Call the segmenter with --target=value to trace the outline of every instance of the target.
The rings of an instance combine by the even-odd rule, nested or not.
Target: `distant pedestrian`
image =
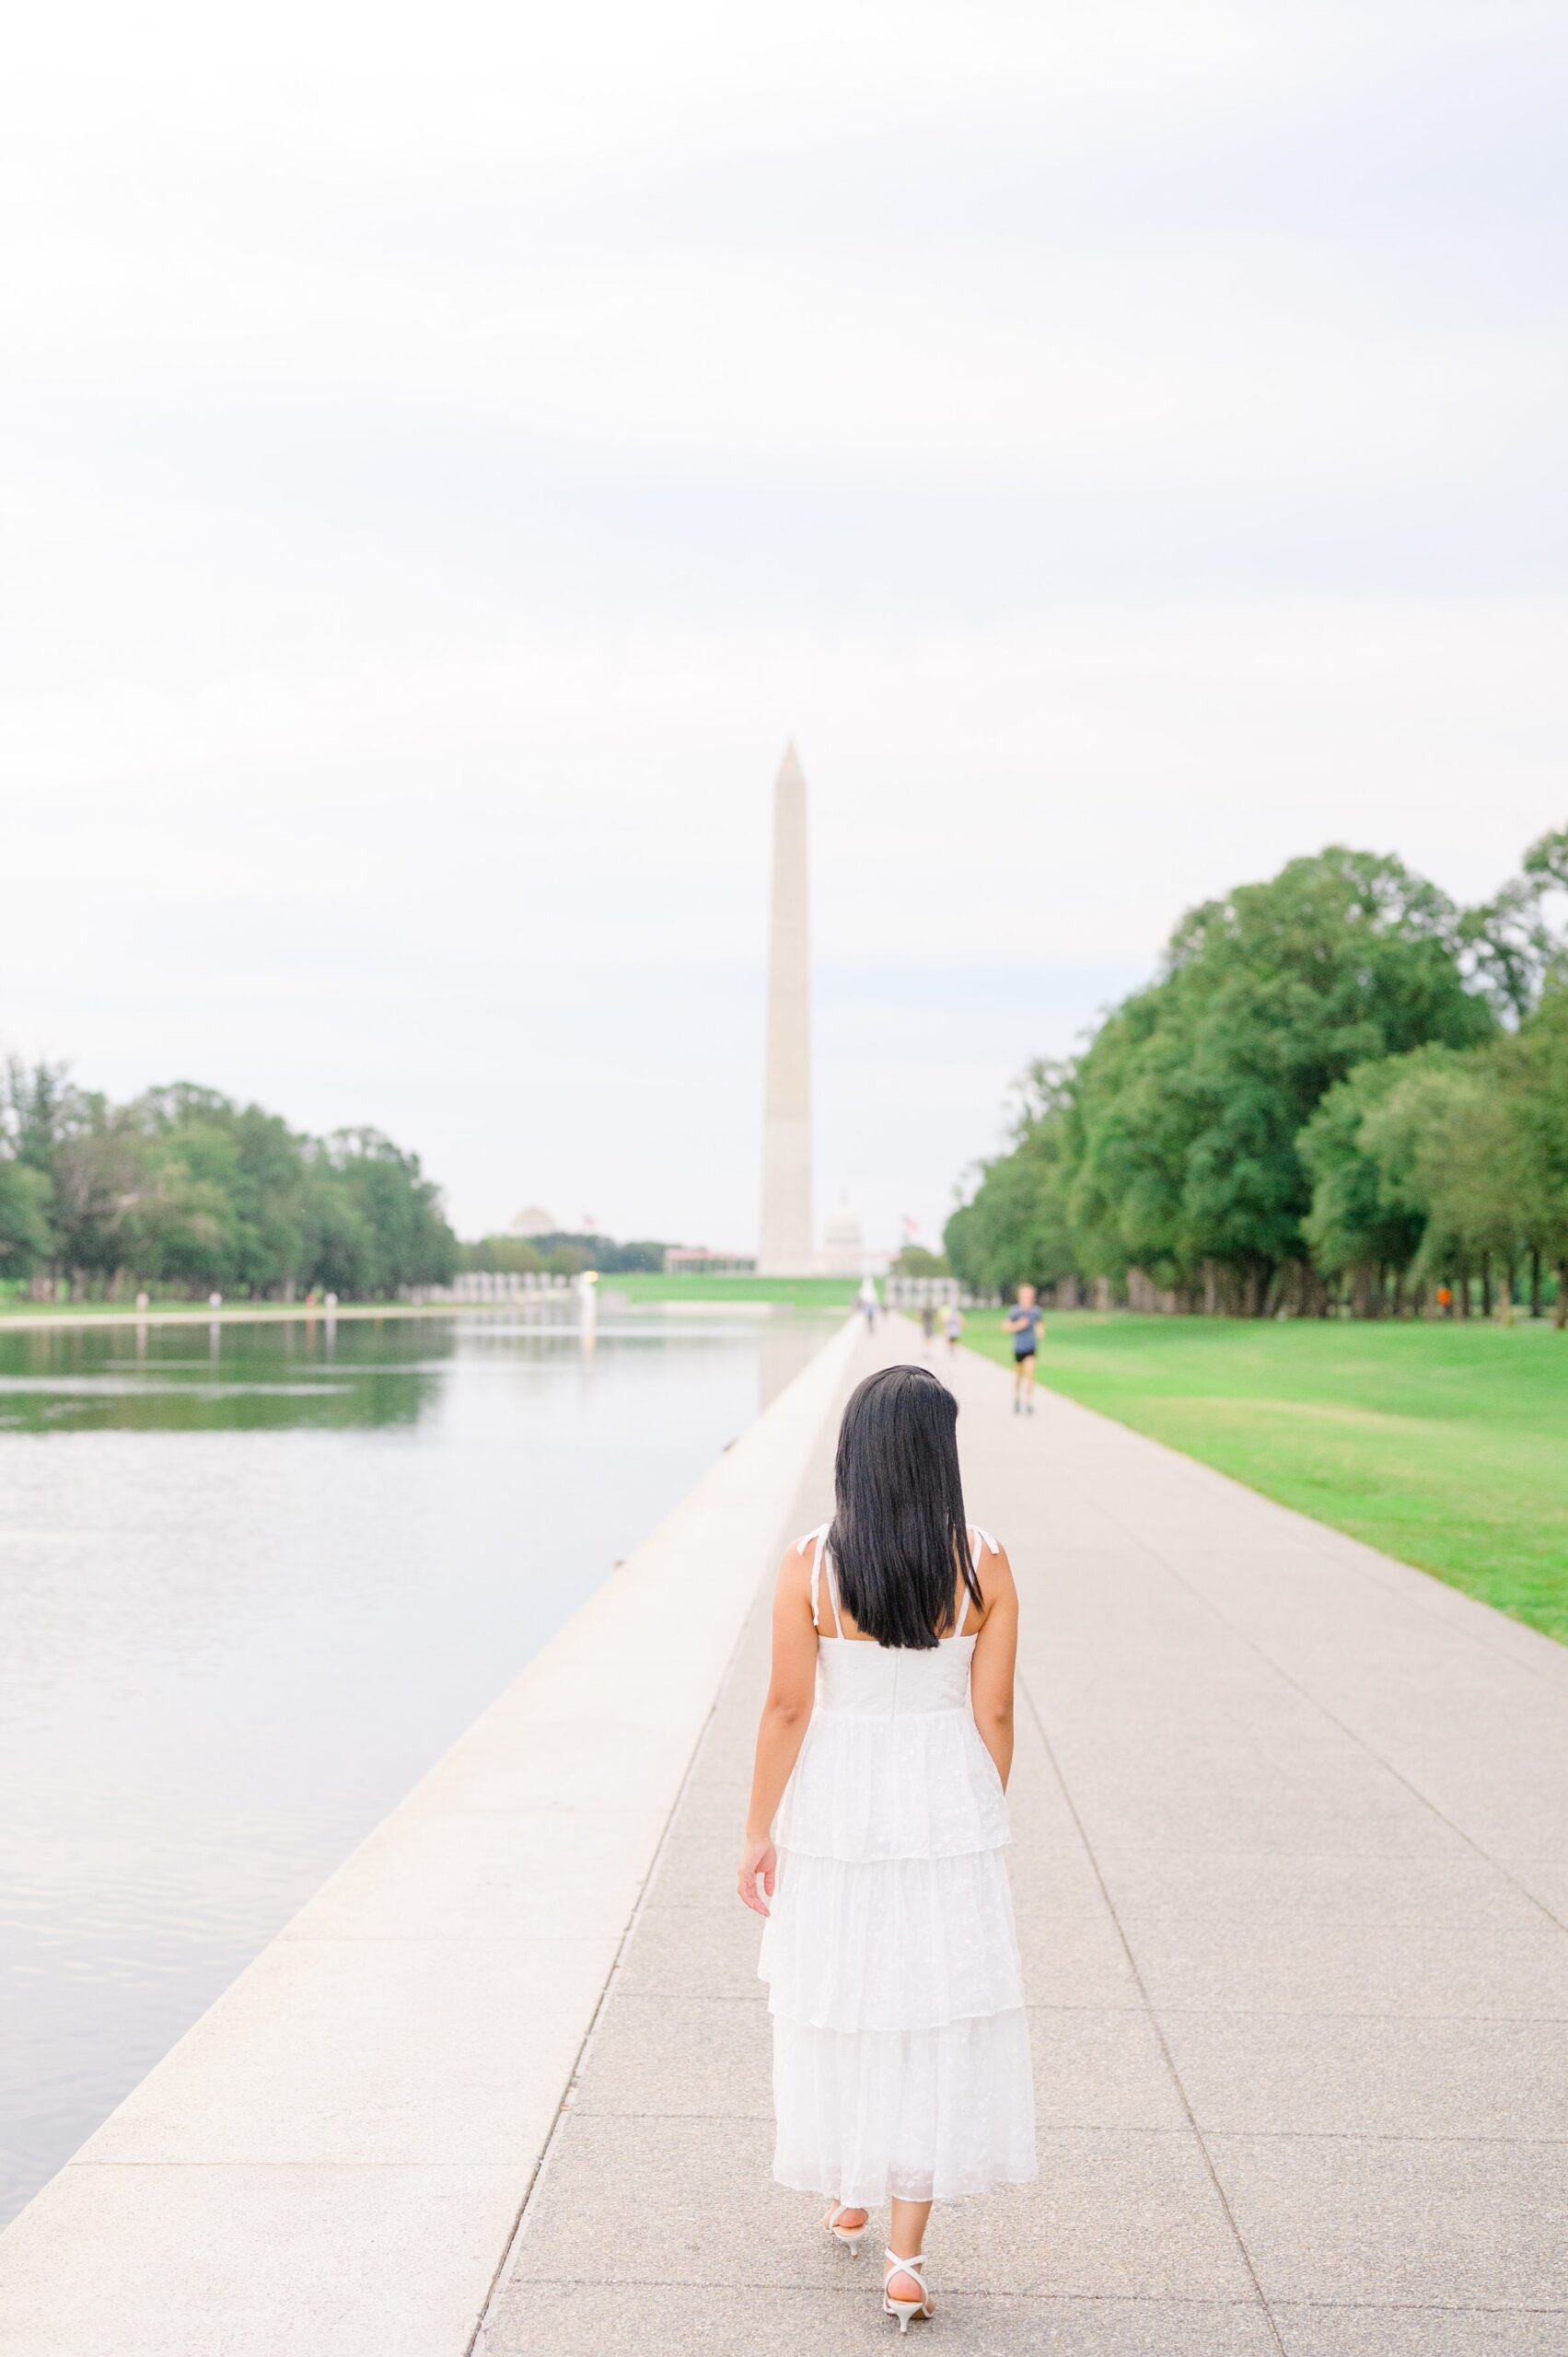
[[[920,1320],[923,1344],[927,1358],[931,1355],[935,1331],[936,1318],[935,1308],[927,1303],[921,1310]]]
[[[1033,1394],[1038,1340],[1043,1318],[1034,1284],[1021,1283],[1018,1289],[1017,1300],[1005,1319],[1005,1329],[1012,1338],[1015,1362],[1014,1412],[1034,1413]]]
[[[209,1309],[215,1314],[221,1309],[223,1299],[221,1292],[215,1289],[210,1293],[208,1299]]]
[[[874,1332],[878,1306],[878,1299],[875,1283],[868,1275],[862,1282],[856,1298],[857,1304],[865,1318],[868,1333]]]
[[[944,1322],[944,1331],[950,1357],[956,1357],[964,1329],[964,1319],[961,1310],[957,1303],[950,1303],[947,1310]]]

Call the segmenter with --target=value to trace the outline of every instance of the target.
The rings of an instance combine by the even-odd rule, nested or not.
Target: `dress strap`
[[[981,1545],[994,1554],[999,1551],[996,1542],[981,1526],[972,1525],[968,1527],[971,1544],[971,1564],[977,1574],[981,1553]],[[974,1600],[966,1582],[964,1585],[964,1600],[955,1630],[955,1634],[961,1635]]]
[[[819,1629],[819,1596],[821,1573],[826,1554],[826,1541],[829,1526],[825,1523],[814,1532],[808,1533],[796,1543],[796,1553],[803,1553],[807,1546],[813,1547],[810,1580],[810,1603],[813,1624]],[[827,1559],[829,1593],[837,1633],[842,1635],[836,1586],[830,1559]]]
[[[826,1523],[800,1542],[797,1551],[803,1551],[807,1544],[815,1541],[810,1580],[810,1599],[813,1622],[820,1631],[819,1609],[819,1586],[824,1562],[827,1569],[827,1582],[836,1633],[841,1639],[843,1633],[841,1619],[836,1578],[830,1556],[827,1554],[826,1543],[829,1527]]]
[[[836,1635],[842,1639],[843,1635],[841,1617],[836,1573],[831,1555],[827,1552],[825,1544],[826,1535],[824,1531],[823,1551],[826,1567],[828,1588],[833,1614]]]

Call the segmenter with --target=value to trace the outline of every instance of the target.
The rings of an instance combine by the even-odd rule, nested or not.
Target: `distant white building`
[[[508,1232],[515,1237],[526,1239],[540,1236],[560,1233],[554,1215],[537,1204],[519,1211],[511,1220]]]
[[[691,1247],[668,1246],[664,1250],[664,1270],[666,1273],[753,1273],[756,1269],[756,1258],[730,1251],[714,1250],[705,1246]]]
[[[860,1276],[865,1272],[865,1254],[862,1223],[845,1197],[841,1196],[839,1202],[825,1221],[819,1263],[823,1274],[838,1277]]]

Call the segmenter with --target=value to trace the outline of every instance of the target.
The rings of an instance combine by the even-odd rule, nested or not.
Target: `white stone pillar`
[[[809,1274],[814,1269],[807,867],[805,782],[792,744],[787,749],[775,783],[765,1074],[761,1209],[759,1273],[777,1275]]]

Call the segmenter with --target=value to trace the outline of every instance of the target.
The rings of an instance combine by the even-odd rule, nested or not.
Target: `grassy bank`
[[[1425,1571],[1562,1640],[1568,1641],[1568,1337],[1539,1324],[1269,1323],[1083,1313],[1048,1316],[1038,1372],[1045,1385]],[[989,1356],[1011,1364],[1000,1311],[970,1313],[965,1340]]]
[[[860,1281],[829,1277],[772,1278],[748,1274],[609,1272],[600,1277],[602,1286],[637,1301],[786,1302],[819,1310],[849,1307]],[[35,1318],[59,1314],[99,1316],[107,1319],[135,1317],[134,1296],[110,1301],[32,1301],[21,1292],[0,1288],[0,1318]],[[206,1302],[185,1295],[154,1295],[149,1306],[153,1314],[205,1314]],[[225,1309],[258,1314],[304,1311],[303,1300],[287,1305],[273,1302],[251,1302],[239,1295],[226,1298]],[[393,1315],[409,1306],[395,1300],[352,1304],[345,1298],[339,1307],[375,1308]],[[486,1306],[463,1303],[462,1308]]]
[[[600,1281],[605,1289],[625,1295],[634,1301],[684,1300],[723,1302],[786,1302],[815,1309],[848,1308],[859,1283],[859,1280],[819,1277],[769,1278],[752,1274],[651,1273],[608,1273]]]
[[[114,1300],[32,1300],[20,1294],[0,1297],[0,1319],[38,1322],[68,1318],[73,1320],[134,1321],[140,1315],[134,1295]],[[206,1300],[171,1295],[150,1296],[146,1316],[153,1318],[175,1316],[209,1317]],[[251,1315],[305,1314],[304,1301],[287,1305],[237,1295],[225,1298],[225,1312]],[[343,1301],[339,1306],[392,1308],[395,1305],[383,1302],[371,1305]]]
[[[173,1299],[152,1302],[145,1314],[121,1303],[30,1304],[0,1319],[0,1333],[63,1329],[168,1324],[283,1323],[314,1319],[387,1319],[450,1317],[459,1313],[451,1306],[416,1306],[396,1300],[342,1300],[330,1314],[323,1306],[231,1300],[215,1313],[203,1304]],[[461,1312],[499,1310],[505,1305],[459,1305]]]
[[[657,1274],[608,1273],[601,1278],[601,1293],[620,1295],[635,1302],[785,1303],[814,1311],[848,1310],[859,1280],[823,1278],[760,1278],[754,1275]],[[134,1322],[138,1314],[133,1300],[42,1303],[0,1294],[0,1325]],[[285,1318],[310,1315],[302,1300],[290,1304],[251,1301],[237,1296],[226,1299],[220,1318]],[[146,1314],[151,1319],[176,1318],[205,1320],[210,1315],[205,1303],[182,1296],[153,1297]],[[410,1304],[398,1300],[344,1301],[338,1304],[338,1315],[415,1315]],[[431,1306],[416,1314],[444,1316],[509,1306],[478,1302]],[[565,1290],[552,1296],[559,1304],[568,1305],[572,1296]],[[319,1301],[314,1315],[325,1314]]]

